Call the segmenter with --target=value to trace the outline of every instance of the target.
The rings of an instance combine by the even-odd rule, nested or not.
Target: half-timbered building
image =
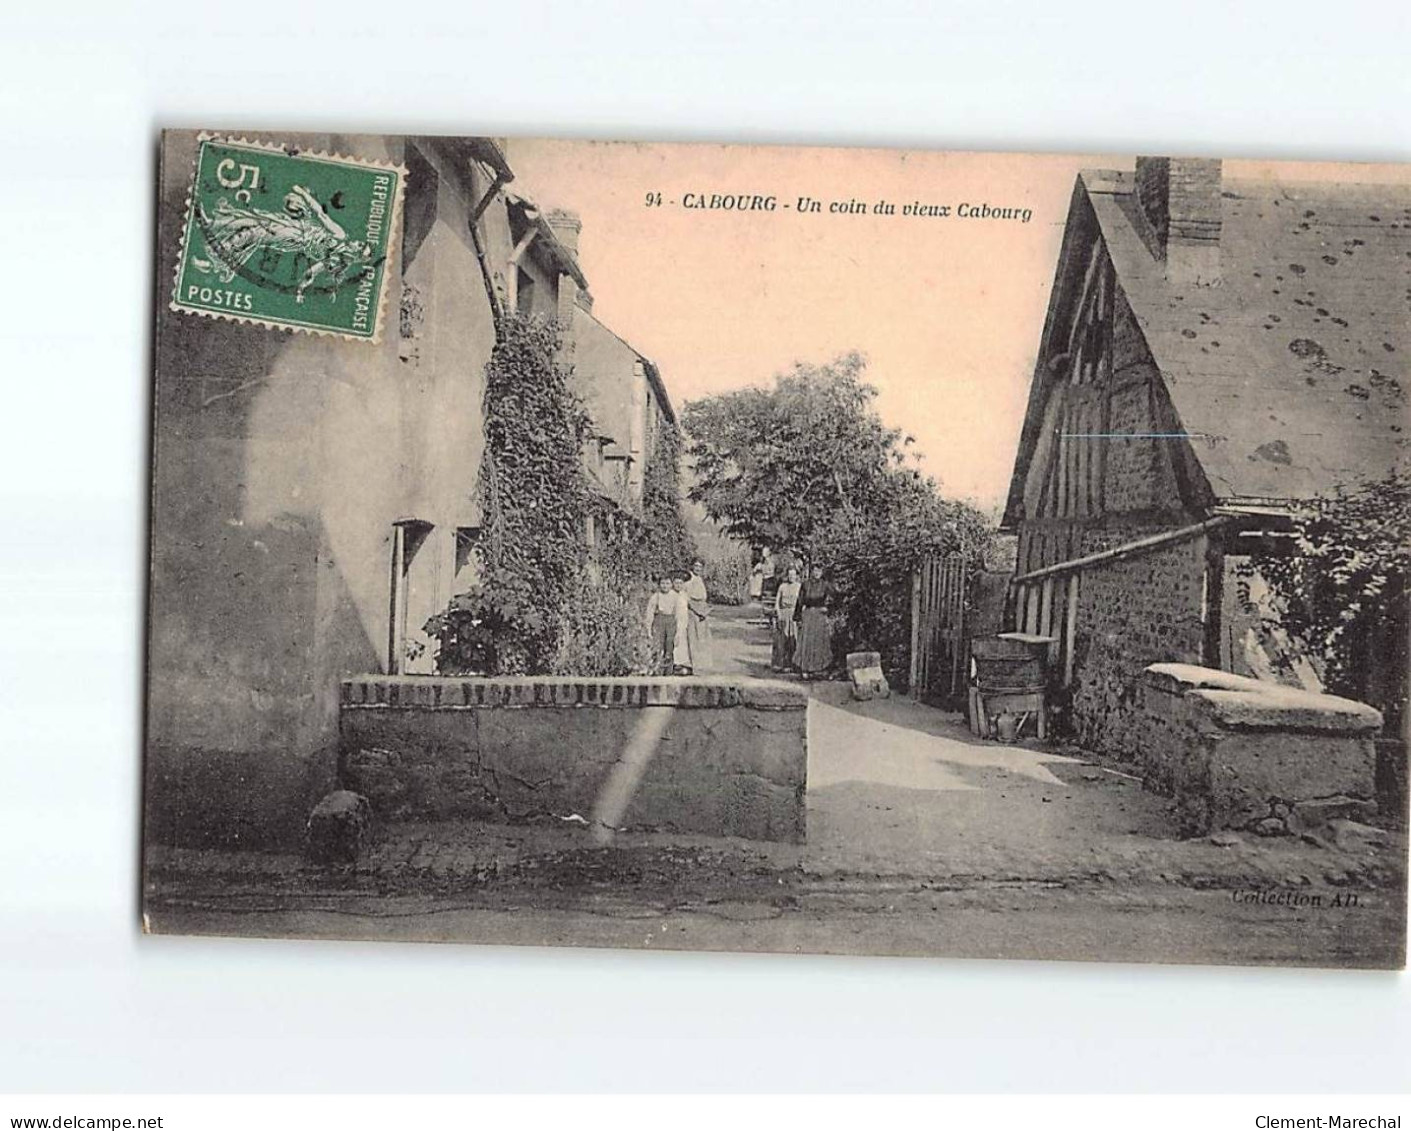
[[[1056,638],[1057,667],[1080,739],[1096,748],[1120,748],[1137,672],[1155,661],[1184,661],[1316,688],[1319,674],[1259,612],[1261,583],[1241,568],[1258,542],[1286,527],[1291,502],[1383,474],[1404,457],[1411,257],[1411,189],[1404,185],[1226,179],[1219,161],[1139,157],[1133,171],[1084,171],[1074,189],[1003,521],[1021,540],[1009,614],[1011,627]]]

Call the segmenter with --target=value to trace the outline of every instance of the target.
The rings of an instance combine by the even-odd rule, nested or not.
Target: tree
[[[837,512],[852,513],[869,506],[868,492],[889,472],[904,467],[904,448],[912,439],[883,424],[872,405],[878,391],[861,380],[866,360],[854,351],[819,367],[797,363],[789,373],[777,376],[773,389],[747,388],[687,403],[683,416],[695,478],[690,494],[727,533],[756,545],[780,547],[800,545]]]
[[[921,474],[905,451],[912,439],[883,423],[873,406],[878,390],[863,381],[865,359],[855,351],[819,367],[800,363],[776,378],[772,389],[749,388],[686,404],[683,414],[696,478],[690,495],[731,535],[775,549],[798,549],[830,570],[837,593],[834,609],[835,643],[840,651],[858,648],[878,651],[896,676],[908,670],[911,576],[925,555],[965,547],[978,564],[993,534],[976,508],[943,498],[934,480]]]
[[[1254,555],[1250,565],[1263,577],[1278,601],[1277,625],[1294,634],[1325,667],[1325,680],[1332,691],[1367,700],[1388,713],[1392,726],[1404,710],[1407,651],[1407,582],[1411,575],[1411,472],[1397,468],[1381,479],[1371,480],[1305,502],[1294,516],[1292,540]]]

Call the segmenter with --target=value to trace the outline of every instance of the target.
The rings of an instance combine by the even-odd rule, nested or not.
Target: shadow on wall
[[[325,444],[329,431],[371,421],[388,406],[368,400],[367,387],[387,364],[368,346],[345,347],[279,331],[174,313],[159,306],[149,624],[145,834],[164,843],[269,847],[299,836],[310,803],[334,780],[338,679],[379,665],[376,598],[386,592],[386,532],[375,527],[386,507],[369,506],[370,520],[347,521],[358,509],[356,484],[374,468],[343,466],[366,448]],[[162,217],[160,279],[172,278],[189,166],[169,159]],[[359,576],[345,575],[344,561],[363,567]]]
[[[149,643],[149,707],[146,776],[146,836],[156,841],[183,846],[279,847],[298,843],[309,809],[336,779],[337,679],[377,664],[376,648],[363,630],[345,581],[328,556],[326,536],[319,525],[274,524],[231,532],[204,554],[199,544],[184,544],[188,552],[164,563],[180,577],[174,598],[152,616]],[[154,569],[154,603],[161,592]]]

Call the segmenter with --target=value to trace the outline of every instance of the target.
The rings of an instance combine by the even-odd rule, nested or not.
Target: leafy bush
[[[453,597],[447,609],[429,619],[424,631],[437,641],[436,668],[442,675],[478,675],[522,674],[532,671],[539,654],[533,649],[540,646],[550,624],[542,612],[534,607],[532,590],[522,579],[504,571],[488,570],[483,580],[470,591]]]
[[[964,548],[969,556],[972,574],[979,571],[992,534],[982,514],[966,504],[942,500],[927,479],[899,476],[874,495],[867,509],[837,514],[808,540],[805,551],[810,560],[825,565],[835,589],[832,613],[835,652],[839,659],[849,651],[878,651],[891,678],[904,684],[910,665],[912,576],[929,554],[945,554]]]
[[[552,674],[588,676],[618,676],[636,674],[656,674],[643,621],[642,609],[644,586],[624,587],[615,579],[596,580],[586,574],[579,579],[557,626],[558,646],[549,668]]]
[[[1325,681],[1331,691],[1371,701],[1395,719],[1404,711],[1408,580],[1411,576],[1411,473],[1398,469],[1384,477],[1307,501],[1294,517],[1292,545],[1268,548],[1252,557],[1250,567],[1261,575],[1277,599],[1277,617],[1269,620],[1296,636],[1324,666]],[[1377,665],[1393,670],[1385,688],[1369,678],[1370,669]]]
[[[712,546],[702,552],[703,577],[709,601],[716,604],[738,606],[745,604],[748,599],[748,589],[751,571],[750,552],[748,546],[739,544]]]

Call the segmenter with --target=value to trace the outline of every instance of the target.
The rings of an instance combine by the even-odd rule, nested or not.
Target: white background
[[[809,1089],[1399,1091],[1411,1084],[1411,992],[1403,975],[1022,963],[709,956],[485,948],[142,939],[137,932],[137,829],[155,137],[159,125],[408,131],[1391,160],[1411,156],[1410,6],[1398,3],[969,3],[930,7],[872,3],[542,4],[218,3],[69,5],[31,0],[6,14],[0,38],[0,264],[0,936],[0,1091],[192,1091],[564,1089]]]

